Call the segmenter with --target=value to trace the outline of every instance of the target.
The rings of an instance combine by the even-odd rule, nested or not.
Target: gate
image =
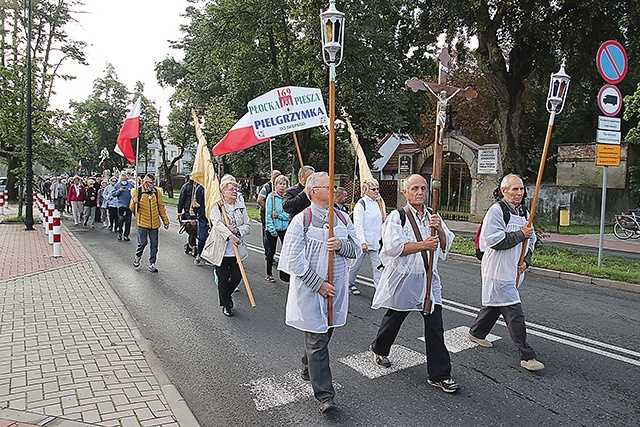
[[[471,178],[468,166],[457,154],[450,152],[445,152],[443,159],[443,164],[441,182],[439,214],[445,219],[460,220],[469,220],[471,201]]]

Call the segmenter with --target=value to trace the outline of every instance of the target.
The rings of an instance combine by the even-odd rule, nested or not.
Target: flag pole
[[[238,248],[235,244],[232,244],[237,262],[240,269],[241,274],[250,303],[253,309],[256,305],[246,274],[241,258]],[[226,207],[224,206],[224,202],[220,202],[220,209],[227,228],[230,224],[230,222],[226,212]]]
[[[294,130],[293,134],[294,144],[296,148],[298,159],[298,160],[300,164],[300,168],[302,168],[304,165],[303,160],[301,155],[301,151],[299,145],[296,132]]]
[[[270,160],[270,171],[271,169],[270,176],[271,188],[272,208],[270,215],[271,214],[275,211],[275,180],[273,172],[274,168],[273,163],[273,158],[272,141],[270,138],[269,142]],[[264,231],[266,234],[266,227]],[[294,134],[295,136],[295,131]],[[265,214],[266,216],[266,211]]]
[[[142,191],[142,187],[138,188],[138,170],[139,148],[139,141],[140,137],[138,136],[136,139],[136,156],[134,168],[134,187],[136,190],[136,197],[139,197],[138,191]],[[135,210],[134,215],[136,215],[137,217],[138,204],[136,203],[134,204]]]

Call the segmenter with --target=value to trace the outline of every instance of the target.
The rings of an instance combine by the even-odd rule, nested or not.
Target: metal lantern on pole
[[[320,14],[321,22],[322,39],[323,49],[323,58],[326,65],[340,65],[343,57],[344,35],[344,14],[336,9],[335,4],[335,0],[330,0],[329,8]],[[339,57],[336,61],[336,59],[339,53]],[[335,82],[335,74],[333,79]]]
[[[567,75],[565,71],[565,60],[563,59],[560,70],[557,72],[551,74],[549,92],[548,92],[546,108],[549,113],[559,114],[562,110],[565,102],[570,80],[570,76]]]
[[[544,147],[541,158],[534,195],[532,201],[529,218],[527,222],[528,228],[532,225],[536,207],[543,174],[548,153],[549,144],[554,122],[555,115],[560,113],[564,106],[568,90],[570,80],[570,76],[565,73],[565,60],[563,60],[559,71],[551,74],[549,90],[546,103],[547,110],[550,114]],[[528,239],[524,240],[519,265],[523,262],[526,255],[528,243]],[[517,284],[520,276],[518,273]]]
[[[344,14],[336,9],[335,4],[335,0],[331,0],[328,9],[320,14],[322,39],[322,50],[324,63],[329,66],[329,145],[328,149],[329,181],[329,200],[328,205],[329,213],[329,237],[333,237],[334,216],[333,211],[334,189],[333,185],[334,181],[335,129],[335,94],[336,66],[342,63],[344,42]],[[328,261],[328,276],[327,281],[333,284],[333,252],[330,251]],[[332,325],[333,315],[333,298],[328,297],[328,325]]]

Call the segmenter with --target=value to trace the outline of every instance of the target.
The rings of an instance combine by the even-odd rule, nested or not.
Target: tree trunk
[[[17,201],[19,197],[19,189],[18,180],[16,176],[13,172],[13,170],[19,170],[23,167],[22,163],[18,157],[11,155],[7,158],[7,182],[5,187],[8,191],[9,200]],[[34,189],[35,187],[35,178],[34,180]]]
[[[487,9],[477,14],[478,27],[478,47],[474,54],[481,70],[485,73],[495,91],[498,108],[497,116],[494,121],[493,126],[501,151],[503,171],[507,173],[516,173],[524,175],[526,171],[526,156],[521,139],[521,132],[524,107],[523,103],[524,81],[531,71],[531,65],[526,58],[530,47],[524,44],[512,46],[509,56],[509,66],[505,58],[497,34],[503,17],[508,8],[504,7],[496,12],[492,20]]]

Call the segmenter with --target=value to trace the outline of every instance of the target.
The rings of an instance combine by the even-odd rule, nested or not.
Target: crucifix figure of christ
[[[433,155],[433,166],[431,188],[432,186],[432,214],[436,214],[438,210],[441,182],[443,151],[443,136],[446,125],[446,111],[448,103],[454,96],[460,96],[470,100],[477,97],[477,92],[470,87],[463,89],[446,85],[449,70],[448,65],[451,58],[448,52],[447,48],[443,48],[438,57],[439,61],[439,70],[438,83],[432,83],[413,77],[405,82],[406,86],[410,88],[415,92],[420,90],[430,92],[437,100],[436,124]],[[433,261],[434,251],[431,251],[428,258],[427,275],[427,285],[423,310],[423,314],[429,314],[432,304],[431,297],[431,288],[433,268]],[[438,232],[432,227],[430,235],[435,236]]]

